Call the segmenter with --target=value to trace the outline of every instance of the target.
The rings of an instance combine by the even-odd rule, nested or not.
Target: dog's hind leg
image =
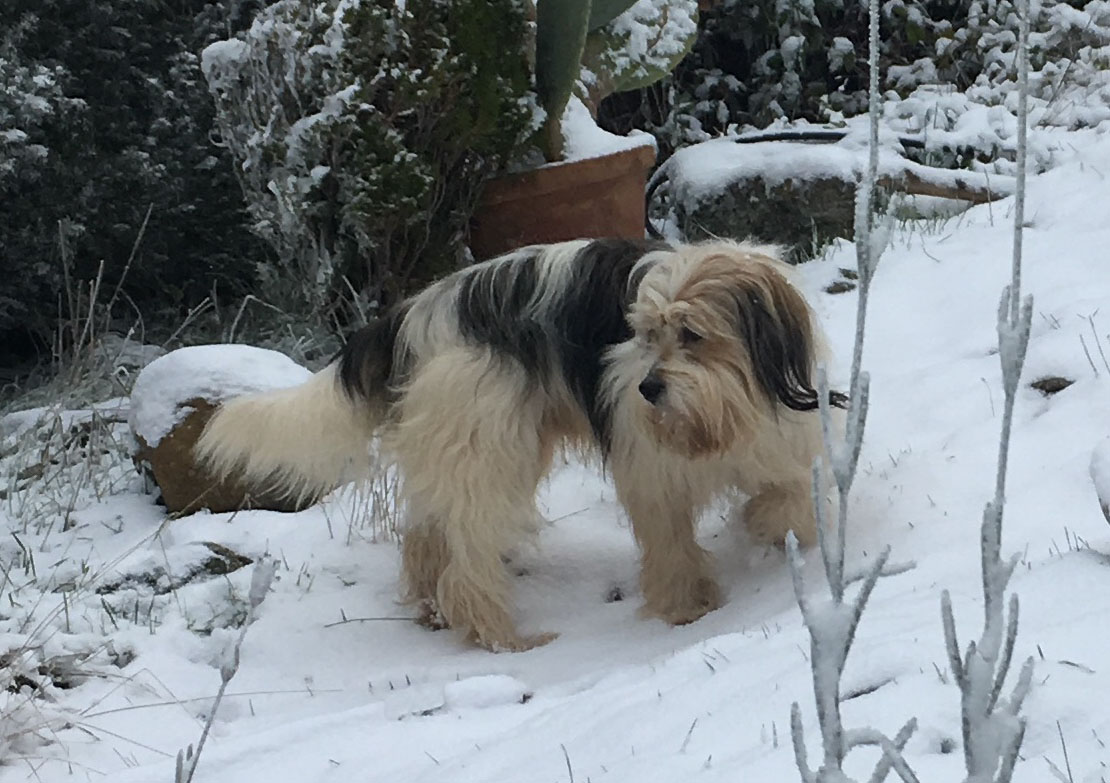
[[[623,456],[613,459],[613,474],[618,496],[630,518],[635,536],[641,551],[641,588],[645,603],[644,612],[674,624],[690,623],[720,606],[719,589],[711,573],[710,556],[695,540],[695,524],[702,493],[694,475],[687,475],[682,466],[673,460],[659,459],[653,444],[643,443],[640,448],[621,449]]]
[[[403,563],[409,593],[420,599],[430,598],[433,577],[435,606],[441,619],[482,646],[495,650],[524,650],[550,640],[550,634],[527,638],[518,635],[512,616],[510,581],[501,557],[533,529],[535,489],[546,467],[541,444],[542,406],[519,369],[473,351],[460,349],[444,352],[424,365],[406,388],[392,447],[404,478],[404,491],[410,507],[424,510],[412,532],[416,537],[407,542]]]
[[[445,628],[447,624],[439,609],[437,598],[438,584],[448,562],[448,549],[441,521],[419,510],[410,507],[402,541],[402,575],[404,582],[403,599],[418,610],[417,623],[434,630]]]

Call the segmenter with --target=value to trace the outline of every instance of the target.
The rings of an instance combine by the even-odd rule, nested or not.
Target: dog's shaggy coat
[[[617,240],[594,240],[529,247],[466,269],[435,283],[354,335],[334,363],[301,387],[231,400],[211,419],[197,451],[217,475],[240,472],[254,482],[273,482],[292,493],[320,494],[369,470],[368,445],[375,435],[402,473],[406,515],[402,563],[406,598],[420,607],[424,622],[454,627],[490,649],[523,650],[549,639],[549,634],[524,639],[515,628],[503,555],[536,527],[535,492],[561,446],[600,451],[642,552],[641,585],[646,611],[671,623],[688,623],[720,605],[706,552],[695,542],[695,519],[712,500],[735,488],[750,496],[743,515],[755,539],[780,543],[791,528],[804,544],[816,538],[810,487],[811,467],[821,448],[817,401],[811,380],[820,341],[813,316],[772,248],[724,242],[676,246]]]

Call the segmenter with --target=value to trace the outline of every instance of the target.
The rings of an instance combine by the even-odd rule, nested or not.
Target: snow
[[[244,40],[232,38],[211,43],[201,52],[201,63],[202,71],[207,81],[217,87],[222,85],[213,82],[224,74],[230,73],[232,65],[241,61],[249,52],[249,46]]]
[[[638,147],[655,146],[655,136],[641,132],[635,132],[627,136],[621,136],[601,129],[593,119],[584,103],[576,96],[572,96],[564,113],[561,127],[564,135],[564,162],[575,161],[594,158]]]
[[[187,346],[162,356],[145,367],[136,379],[131,395],[130,422],[134,433],[152,448],[193,410],[182,403],[199,397],[213,403],[251,392],[265,391],[297,385],[311,377],[311,372],[279,352],[243,345],[220,345]]]
[[[858,180],[867,162],[866,137],[861,138],[853,130],[840,141],[832,144],[781,141],[737,143],[732,137],[723,137],[688,146],[677,151],[668,161],[667,167],[673,199],[691,207],[701,200],[714,196],[733,183],[758,177],[770,188],[788,180],[803,181],[834,179],[846,182]],[[953,184],[961,178],[976,177],[975,173],[928,167],[907,160],[895,150],[896,138],[888,132],[880,140],[879,177],[896,177],[904,172],[915,174],[931,182]],[[1013,181],[1008,177],[998,176],[987,180],[1001,190]]]
[[[723,188],[734,181],[759,176],[771,186],[791,178],[806,180],[830,178],[852,180],[864,159],[857,150],[840,143],[827,145],[788,142],[738,143],[726,136],[679,149],[669,163],[672,186],[678,199],[694,199]],[[892,158],[891,152],[881,158],[886,162]]]
[[[56,411],[49,407],[41,406],[12,412],[0,417],[0,438],[19,438],[43,420],[53,417]],[[63,426],[67,428],[91,420],[98,415],[110,416],[121,411],[126,413],[130,407],[129,398],[121,397],[101,401],[84,410],[70,411],[62,411],[60,417]]]
[[[339,492],[303,513],[198,514],[169,522],[136,480],[100,501],[90,495],[63,526],[0,537],[0,649],[37,679],[41,660],[65,660],[80,673],[74,688],[47,687],[44,698],[0,689],[0,782],[96,780],[131,783],[171,780],[177,751],[196,741],[220,682],[219,667],[250,601],[251,567],[154,591],[142,578],[157,569],[181,578],[193,571],[215,542],[256,560],[268,554],[278,558],[278,574],[246,634],[240,666],[216,717],[194,781],[453,783],[582,781],[648,783],[798,780],[789,729],[790,704],[799,701],[811,762],[820,759],[808,646],[783,552],[756,548],[716,513],[703,520],[700,539],[714,554],[727,604],[696,623],[676,629],[640,616],[635,546],[608,484],[595,468],[570,460],[543,487],[540,507],[551,523],[511,562],[521,632],[559,632],[555,642],[523,654],[490,654],[450,634],[417,627],[397,601],[398,547],[368,534],[359,505]],[[976,638],[981,622],[979,527],[984,503],[992,496],[1002,398],[995,323],[999,295],[1010,276],[1010,200],[973,208],[957,219],[899,227],[878,268],[871,293],[864,366],[871,374],[870,415],[850,508],[847,571],[854,572],[888,544],[894,561],[916,560],[916,569],[879,580],[857,632],[843,680],[845,726],[872,726],[890,736],[913,715],[920,726],[905,751],[921,781],[963,780],[959,699],[947,662],[939,612],[941,589],[950,590],[960,640]],[[1030,723],[1015,781],[1038,783],[1069,764],[1075,781],[1097,783],[1104,775],[1110,729],[1105,619],[1110,611],[1110,534],[1090,471],[1104,478],[1110,422],[1110,382],[1095,342],[1110,351],[1110,277],[1106,268],[1109,140],[1087,131],[1062,135],[1057,167],[1029,181],[1023,287],[1036,297],[1032,335],[1016,405],[1002,555],[1021,554],[1010,588],[1022,601],[1015,662],[1034,656],[1037,668],[1024,711]],[[854,328],[855,296],[823,292],[854,260],[854,248],[844,242],[797,272],[836,353],[831,384],[842,387]],[[161,381],[203,383],[196,371],[218,364],[239,381],[305,377],[304,371],[274,359],[248,367],[243,347],[227,346],[182,353],[198,358]],[[816,602],[825,596],[819,558],[806,552],[805,583]],[[866,780],[877,754],[864,748],[847,757],[847,774]],[[1075,383],[1050,397],[1027,385],[1044,374],[1062,375]],[[21,545],[34,554],[35,569],[25,567]],[[65,593],[44,589],[66,580]]]
[[[697,25],[696,8],[689,0],[638,0],[613,21],[613,30],[619,36],[628,36],[627,41],[614,60],[618,70],[622,70],[630,64],[636,64],[645,71],[654,68],[666,67],[671,57],[685,49],[687,40],[695,33]],[[657,28],[661,16],[664,20],[663,28]]]
[[[444,704],[447,709],[452,710],[479,709],[503,705],[524,703],[531,695],[527,687],[520,681],[513,677],[505,675],[484,675],[469,678],[456,682],[447,684],[444,688]]]

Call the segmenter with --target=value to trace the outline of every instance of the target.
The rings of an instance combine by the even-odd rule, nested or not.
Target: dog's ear
[[[814,361],[815,342],[809,309],[799,293],[785,280],[774,273],[769,273],[756,280],[745,281],[735,293],[738,332],[748,348],[755,378],[769,399],[796,411],[808,411],[818,408],[817,393],[813,386],[811,371]]]

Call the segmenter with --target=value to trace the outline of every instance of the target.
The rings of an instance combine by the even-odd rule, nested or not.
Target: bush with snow
[[[231,152],[251,216],[251,228],[273,248],[278,261],[260,268],[265,298],[299,311],[326,312],[347,298],[362,312],[396,299],[410,287],[454,268],[462,260],[464,233],[482,181],[512,160],[535,126],[524,47],[525,16],[518,0],[409,0],[405,3],[378,3],[367,0],[330,0],[317,4],[282,0],[267,7],[243,36],[212,44],[203,53],[204,72],[216,104],[220,142]]]
[[[0,223],[0,365],[9,359],[49,355],[61,312],[100,275],[102,296],[116,305],[113,317],[168,335],[182,313],[216,290],[222,298],[247,292],[253,283],[253,262],[265,249],[244,227],[243,199],[235,186],[228,156],[210,143],[213,109],[201,75],[197,52],[216,37],[243,28],[259,0],[157,4],[103,0],[7,0],[0,29],[0,199],[5,217]]]
[[[835,0],[723,0],[702,13],[702,31],[692,52],[666,83],[633,96],[624,96],[608,109],[612,124],[652,130],[665,152],[739,129],[786,124],[840,122],[866,112],[866,73],[865,4]],[[1015,47],[1018,23],[1014,0],[980,0],[956,5],[940,0],[898,0],[881,4],[884,111],[894,129],[940,135],[928,162],[965,166],[1002,157],[1013,166],[1013,115],[1016,104]],[[1034,126],[1095,127],[1110,118],[1110,7],[1105,0],[1046,0],[1031,5],[1031,118]],[[986,131],[971,150],[944,137],[970,121]],[[963,117],[993,108],[990,116]]]

